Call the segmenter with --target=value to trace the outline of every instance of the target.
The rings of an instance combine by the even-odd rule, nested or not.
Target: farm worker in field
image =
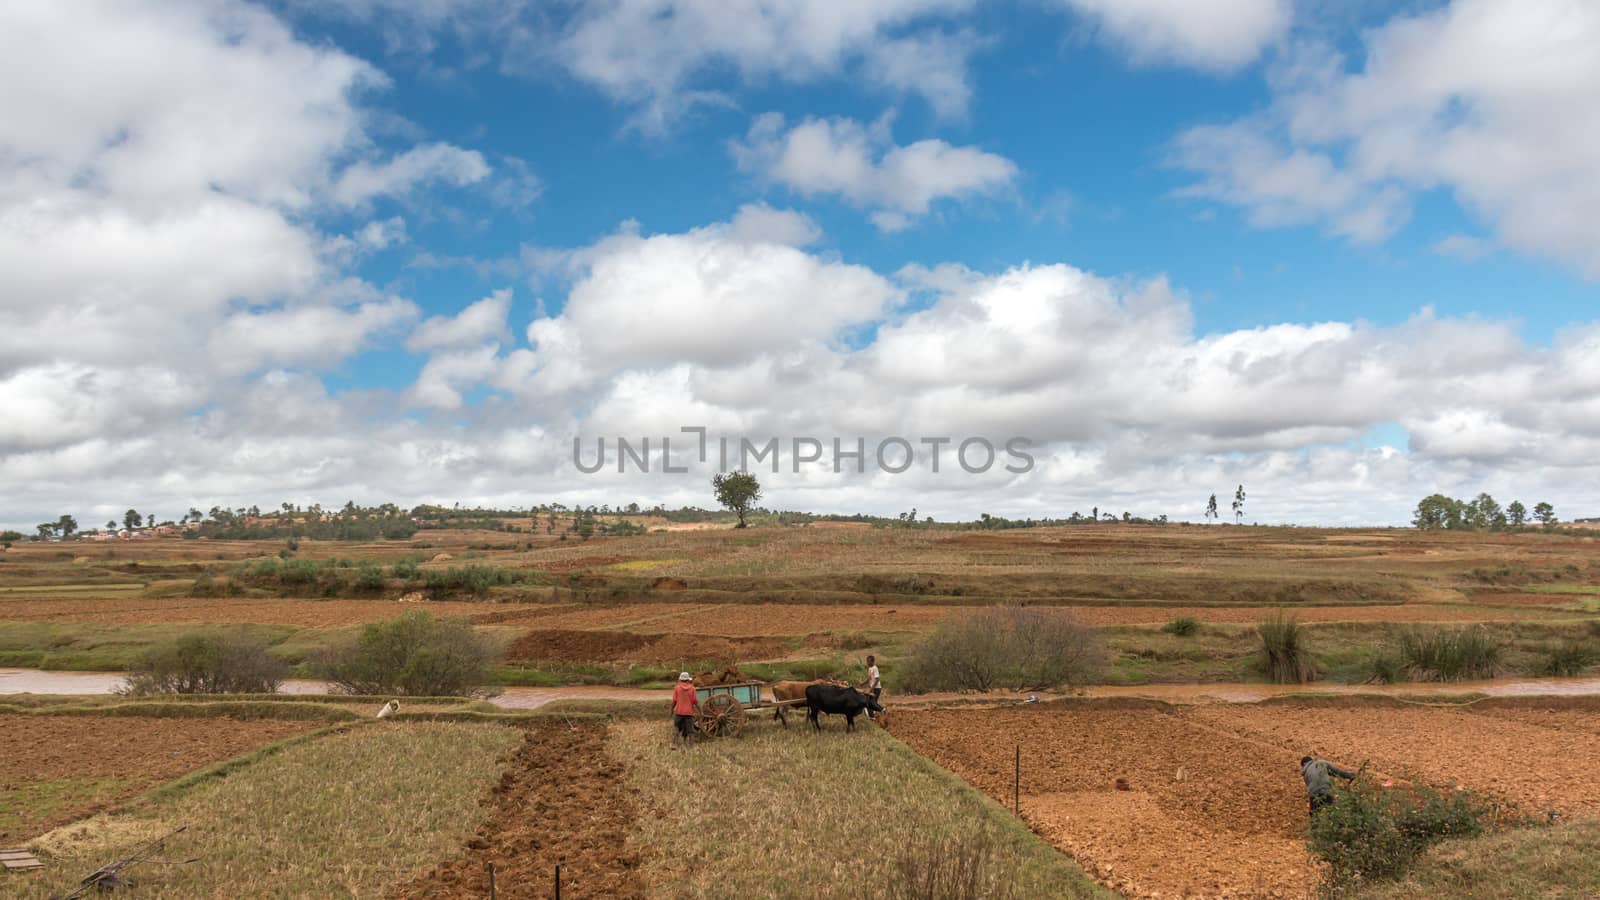
[[[867,692],[876,704],[882,692],[881,679],[879,669],[875,661],[875,656],[871,655],[866,657],[868,679]],[[869,709],[868,714],[869,719],[876,719],[876,714]]]
[[[673,739],[674,750],[680,741],[687,747],[691,745],[694,728],[694,718],[698,705],[697,693],[692,681],[692,676],[687,671],[681,672],[673,693],[673,709],[675,729]]]
[[[1335,766],[1328,761],[1306,756],[1300,760],[1301,772],[1307,790],[1309,803],[1309,812],[1313,817],[1322,808],[1333,805],[1335,801],[1330,776],[1351,780],[1356,774]]]

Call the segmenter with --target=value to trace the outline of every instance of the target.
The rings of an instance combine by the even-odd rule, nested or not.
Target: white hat
[[[680,673],[677,680],[681,681],[692,681],[692,677],[689,672],[685,671]]]

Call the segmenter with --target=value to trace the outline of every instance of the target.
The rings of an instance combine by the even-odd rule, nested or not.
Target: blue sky
[[[1448,188],[1418,191],[1410,219],[1385,241],[1358,244],[1330,235],[1318,221],[1267,229],[1250,225],[1243,210],[1181,195],[1196,177],[1174,161],[1173,138],[1187,128],[1246,116],[1271,104],[1261,62],[1225,73],[1199,73],[1180,65],[1136,64],[1089,33],[1091,25],[1037,4],[994,4],[966,21],[983,36],[971,62],[972,107],[961,119],[942,121],[921,101],[863,88],[848,72],[795,85],[768,78],[756,85],[714,67],[696,85],[728,95],[729,105],[692,110],[658,133],[642,133],[630,123],[633,110],[572,79],[505,74],[494,60],[452,41],[425,61],[386,52],[384,39],[369,28],[312,18],[293,19],[300,34],[379,62],[393,82],[379,104],[434,138],[527,162],[542,184],[538,200],[511,213],[473,195],[444,199],[464,219],[407,216],[413,242],[374,257],[360,271],[373,282],[402,286],[426,313],[458,310],[463,295],[505,284],[504,275],[417,268],[417,253],[487,260],[515,256],[522,246],[585,247],[632,219],[647,232],[675,232],[731,217],[743,203],[763,201],[801,210],[823,229],[822,246],[844,259],[884,271],[956,261],[981,270],[1061,260],[1107,275],[1167,276],[1191,297],[1198,331],[1216,332],[1276,323],[1361,319],[1393,325],[1429,306],[1441,315],[1511,319],[1530,342],[1548,343],[1558,328],[1592,314],[1594,282],[1548,260],[1503,251],[1470,261],[1443,255],[1433,245],[1454,234],[1485,235],[1487,223],[1465,212]],[[896,142],[931,138],[972,145],[1015,161],[1020,174],[1002,195],[941,205],[930,219],[906,231],[884,234],[846,201],[769,186],[739,171],[728,150],[756,114],[772,110],[790,117],[891,118]],[[423,361],[373,353],[344,372],[350,385],[404,387]],[[1358,54],[1360,30],[1386,23],[1388,11],[1374,5],[1364,20],[1338,23],[1332,36]],[[530,316],[536,296],[557,313],[563,300],[559,285],[543,292],[527,281],[517,285],[516,313]]]
[[[702,421],[731,434],[1026,433],[1047,448],[1040,471],[1013,480],[799,476],[770,485],[777,506],[891,512],[915,503],[940,515],[1067,513],[1097,500],[1194,519],[1192,496],[1253,480],[1263,521],[1399,522],[1424,492],[1534,491],[1581,506],[1600,415],[1588,398],[1600,383],[1595,280],[1600,274],[1600,161],[1588,123],[1600,119],[1600,11],[1576,1],[1331,4],[1320,0],[1229,0],[1205,7],[1162,0],[882,0],[860,3],[652,0],[525,4],[504,0],[213,2],[132,10],[87,1],[10,11],[7,82],[31,87],[0,102],[0,176],[2,322],[0,400],[16,413],[0,431],[0,521],[22,525],[57,510],[195,504],[312,500],[577,501],[601,489],[566,460],[572,436],[647,434]],[[602,490],[649,502],[704,502],[698,482],[654,477],[609,481]]]

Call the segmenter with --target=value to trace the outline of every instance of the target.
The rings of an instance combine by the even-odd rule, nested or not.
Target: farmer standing
[[[1310,815],[1314,817],[1320,809],[1333,805],[1335,801],[1330,776],[1351,780],[1356,774],[1340,768],[1325,760],[1305,756],[1300,759],[1301,773],[1307,789]]]
[[[868,680],[868,692],[874,703],[878,703],[882,690],[880,672],[873,655],[866,656]],[[876,714],[869,709],[868,714],[869,719],[876,719]]]
[[[673,748],[676,749],[680,739],[686,748],[691,745],[694,728],[694,717],[698,704],[698,697],[689,672],[685,671],[680,673],[678,681],[673,692],[673,703],[674,725]]]

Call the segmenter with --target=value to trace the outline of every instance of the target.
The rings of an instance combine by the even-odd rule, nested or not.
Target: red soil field
[[[494,604],[452,601],[440,602],[399,603],[392,600],[336,600],[204,598],[152,598],[128,596],[74,599],[0,599],[0,620],[85,622],[113,624],[144,624],[185,622],[278,624],[311,627],[338,627],[384,620],[414,609],[424,609],[438,616],[464,616],[473,618],[529,614],[548,607],[529,604]]]
[[[1570,816],[1600,812],[1600,791],[1585,774],[1600,745],[1595,728],[1568,728],[1588,706],[1577,700],[1571,709],[1506,699],[1458,709],[1348,699],[1336,701],[1172,707],[1134,701],[1065,702],[989,709],[896,709],[891,728],[896,736],[1008,806],[1012,795],[1013,753],[1022,746],[1022,816],[1034,829],[1108,886],[1134,897],[1206,896],[1305,897],[1314,885],[1314,867],[1304,845],[1306,808],[1296,760],[1303,754],[1323,756],[1352,767],[1370,758],[1369,772],[1382,776],[1412,776],[1443,786],[1456,782],[1536,813],[1553,807]],[[1116,779],[1125,777],[1131,790],[1116,790]]]
[[[129,799],[146,788],[276,740],[313,730],[318,723],[141,717],[0,715],[0,844],[13,847],[56,827]],[[30,786],[62,779],[117,779],[88,800],[56,806],[41,815],[39,806],[14,800],[33,792]]]

